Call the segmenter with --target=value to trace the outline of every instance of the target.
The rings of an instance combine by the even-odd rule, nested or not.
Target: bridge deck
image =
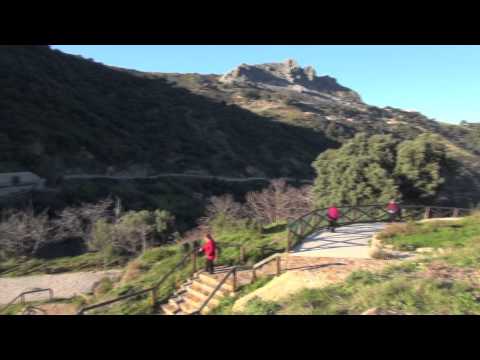
[[[388,224],[384,223],[368,223],[363,224],[355,224],[346,226],[338,227],[334,233],[327,231],[323,231],[315,233],[309,236],[301,243],[294,248],[291,255],[304,256],[338,257],[355,258],[369,258],[368,251],[368,242],[374,234],[384,228]]]

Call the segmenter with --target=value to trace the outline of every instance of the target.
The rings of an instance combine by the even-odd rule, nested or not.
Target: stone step
[[[207,275],[203,273],[199,275],[199,279],[197,279],[201,282],[209,285],[215,287],[218,285],[221,280],[220,278],[220,280],[215,277],[211,275]],[[232,279],[228,279],[222,286],[222,288],[228,291],[233,292],[234,290],[232,283],[233,283]]]
[[[173,306],[179,307],[178,306],[178,304],[182,302],[183,301],[183,297],[178,297],[174,298],[170,298],[167,302]]]
[[[197,308],[193,307],[188,303],[185,301],[184,301],[179,304],[179,305],[181,312],[186,315],[189,314],[193,313],[192,312],[197,310]]]
[[[191,288],[195,290],[203,293],[208,295],[214,291],[215,287],[214,285],[209,284],[199,281],[194,281]],[[222,286],[216,293],[213,297],[222,297],[227,296],[231,294],[231,291],[230,291],[226,289]]]
[[[202,292],[196,291],[196,290],[192,288],[189,292],[192,296],[192,298],[199,299],[198,305],[200,306],[206,301],[210,294],[206,294]],[[215,294],[210,300],[208,304],[208,305],[212,304],[212,306],[218,306],[219,303],[223,296],[217,296],[217,294]],[[186,294],[186,298],[190,297]]]
[[[175,306],[170,303],[168,303],[163,305],[162,304],[161,308],[164,314],[169,315],[174,315],[178,313],[180,309],[178,306]]]

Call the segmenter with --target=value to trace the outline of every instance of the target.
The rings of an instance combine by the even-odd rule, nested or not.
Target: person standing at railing
[[[390,223],[394,222],[397,218],[400,212],[400,208],[396,201],[392,199],[388,204],[387,207],[387,211],[389,215],[389,221]]]
[[[214,270],[214,261],[216,258],[217,249],[216,244],[213,238],[210,234],[206,234],[204,240],[205,241],[203,247],[199,251],[204,253],[206,257],[206,267],[205,269],[208,273],[213,274]]]
[[[329,224],[329,229],[331,232],[335,232],[335,227],[337,226],[337,222],[340,217],[340,210],[335,206],[337,205],[333,204],[328,208],[327,213],[327,217]]]

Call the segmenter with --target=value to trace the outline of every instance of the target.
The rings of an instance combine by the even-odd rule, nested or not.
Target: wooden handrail
[[[287,227],[288,231],[288,236],[286,248],[287,252],[291,250],[293,237],[303,239],[314,231],[324,229],[328,226],[320,221],[316,221],[315,225],[311,225],[310,221],[313,216],[318,215],[323,219],[328,208],[323,208],[314,210],[300,217],[293,221],[288,223]],[[344,215],[353,211],[362,214],[359,216],[348,216],[340,217],[350,221],[341,222],[342,226],[359,223],[385,221],[388,215],[385,204],[376,204],[372,205],[346,206],[339,206]],[[405,210],[410,210],[419,211],[416,215],[419,219],[428,216],[436,217],[434,212],[450,212],[445,216],[459,216],[460,212],[468,213],[473,209],[465,208],[450,207],[434,206],[436,207],[421,205],[400,205],[400,215]],[[372,209],[382,212],[377,216],[368,211]]]
[[[54,294],[52,289],[50,288],[38,288],[40,289],[36,289],[28,290],[23,292],[18,295],[5,306],[0,310],[0,312],[4,312],[5,311],[11,306],[19,299],[21,299],[22,304],[25,304],[25,295],[33,293],[45,292],[48,291],[49,293],[49,299],[52,300]]]
[[[106,306],[129,298],[134,297],[145,294],[145,293],[152,292],[152,300],[153,306],[155,306],[156,300],[156,293],[158,289],[178,268],[183,265],[188,258],[199,250],[196,248],[194,248],[185,255],[180,262],[179,262],[163,276],[159,282],[153,286],[130,294],[125,295],[109,300],[99,303],[90,305],[82,308],[78,311],[77,315],[83,315],[87,311]]]

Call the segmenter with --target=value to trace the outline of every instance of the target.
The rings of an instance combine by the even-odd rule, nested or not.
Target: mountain
[[[311,164],[320,153],[329,148],[336,148],[359,132],[370,134],[391,134],[400,139],[411,139],[426,131],[441,135],[452,154],[462,165],[457,178],[450,180],[445,188],[452,194],[468,198],[475,197],[480,187],[480,154],[479,127],[474,124],[451,125],[438,122],[419,113],[390,107],[381,108],[365,104],[357,92],[340,84],[330,76],[320,75],[310,66],[302,68],[295,60],[290,59],[283,62],[252,65],[243,64],[225,74],[180,74],[143,72],[109,66],[42,46],[0,46],[0,172],[30,170],[50,179],[62,174],[146,175],[189,172],[236,177],[257,176],[274,177],[313,178],[314,174]]]
[[[42,176],[51,177],[61,174],[93,173],[97,174],[146,175],[167,172],[183,173],[188,172],[228,176],[254,176],[307,178],[314,176],[310,164],[319,153],[328,148],[338,146],[337,142],[307,129],[278,122],[235,105],[222,103],[221,99],[213,99],[170,84],[162,77],[111,67],[42,46],[1,46],[0,51],[0,172],[28,169]]]

